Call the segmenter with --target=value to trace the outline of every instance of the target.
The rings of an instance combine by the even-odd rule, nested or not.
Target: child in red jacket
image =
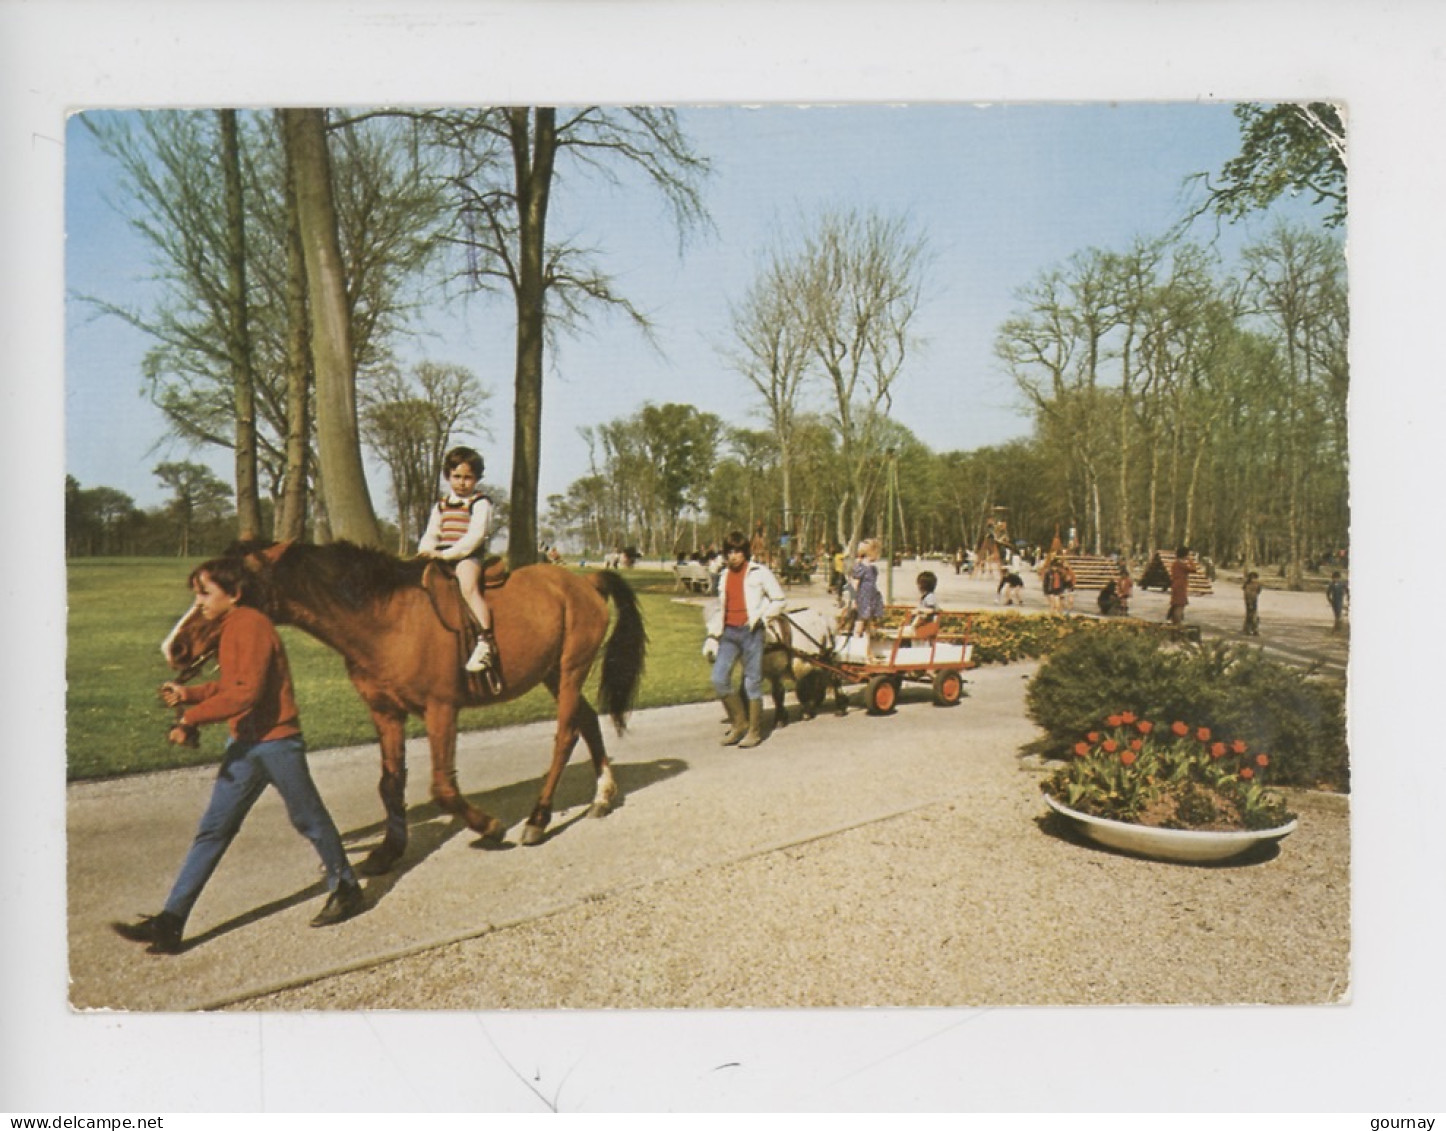
[[[216,559],[199,566],[189,577],[200,616],[221,623],[218,648],[219,678],[192,688],[172,681],[163,685],[160,693],[166,705],[186,707],[168,736],[174,744],[190,743],[198,725],[228,721],[230,735],[208,807],[162,911],[135,924],[114,923],[114,930],[129,940],[148,943],[151,953],[174,954],[180,950],[185,922],[203,889],[254,804],[269,783],[277,786],[295,829],[312,842],[325,867],[330,896],[310,925],[319,927],[339,923],[361,912],[365,900],[345,852],[335,825],[310,776],[285,650],[272,622],[263,612],[245,603],[248,572],[237,559]]]

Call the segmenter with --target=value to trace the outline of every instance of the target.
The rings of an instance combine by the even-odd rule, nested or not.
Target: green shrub
[[[1032,679],[1026,698],[1029,717],[1046,732],[1027,749],[1050,758],[1068,758],[1074,744],[1104,716],[1127,712],[1169,723],[1177,720],[1244,740],[1252,750],[1268,752],[1274,765],[1273,780],[1280,785],[1348,789],[1349,773],[1342,688],[1294,667],[1272,660],[1257,648],[1221,642],[1201,644],[1169,639],[1152,633],[1078,632],[1063,640]]]

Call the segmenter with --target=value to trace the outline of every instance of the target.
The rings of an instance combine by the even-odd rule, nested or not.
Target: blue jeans
[[[717,656],[712,669],[712,684],[717,695],[721,697],[733,693],[731,678],[733,667],[740,655],[743,663],[745,693],[750,700],[762,700],[762,665],[765,641],[765,630],[760,626],[754,630],[744,627],[725,627],[720,638]]]
[[[310,776],[302,737],[296,736],[254,743],[232,739],[227,745],[207,809],[164,908],[184,922],[255,802],[269,783],[275,785],[284,802],[293,826],[314,845],[326,870],[328,889],[334,891],[341,882],[357,882],[335,825]]]

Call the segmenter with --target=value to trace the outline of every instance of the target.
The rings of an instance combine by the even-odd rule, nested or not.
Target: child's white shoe
[[[485,638],[480,638],[465,666],[466,671],[475,673],[484,671],[492,664],[492,650],[490,644]]]

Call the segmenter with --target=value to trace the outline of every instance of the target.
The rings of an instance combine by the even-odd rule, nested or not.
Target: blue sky
[[[828,208],[870,210],[904,217],[926,239],[931,256],[917,327],[924,340],[896,385],[895,416],[934,450],[966,449],[1010,439],[1029,431],[1012,384],[992,356],[994,333],[1014,308],[1016,290],[1086,247],[1124,249],[1136,238],[1161,234],[1181,217],[1189,174],[1217,170],[1238,148],[1238,126],[1226,103],[1095,103],[1064,104],[693,107],[680,110],[686,132],[715,165],[704,191],[715,229],[691,240],[681,256],[661,198],[635,182],[568,181],[554,201],[550,229],[596,247],[624,293],[656,322],[656,349],[622,318],[603,315],[553,353],[544,396],[543,494],[559,492],[589,469],[577,428],[629,415],[645,402],[691,402],[732,424],[757,426],[752,390],[721,356],[729,341],[729,305],[741,299],[770,240],[787,237]],[[149,343],[143,334],[72,299],[66,317],[66,467],[85,486],[116,486],[147,507],[164,499],[151,470],[163,458],[202,458],[228,475],[229,452],[192,453],[165,440],[165,423],[141,394],[140,363]],[[66,135],[66,289],[126,305],[147,303],[150,249],[127,225],[116,163],[100,152],[79,119],[71,118]],[[490,435],[477,437],[488,459],[489,480],[506,484],[510,470],[512,338],[510,301],[486,297],[430,307],[424,320],[428,335],[404,347],[403,354],[468,366],[490,390]],[[1227,232],[1221,246],[1228,256],[1268,220]],[[378,471],[369,476],[373,500],[385,510],[385,478]],[[1295,203],[1285,211],[1308,216],[1311,210]]]

